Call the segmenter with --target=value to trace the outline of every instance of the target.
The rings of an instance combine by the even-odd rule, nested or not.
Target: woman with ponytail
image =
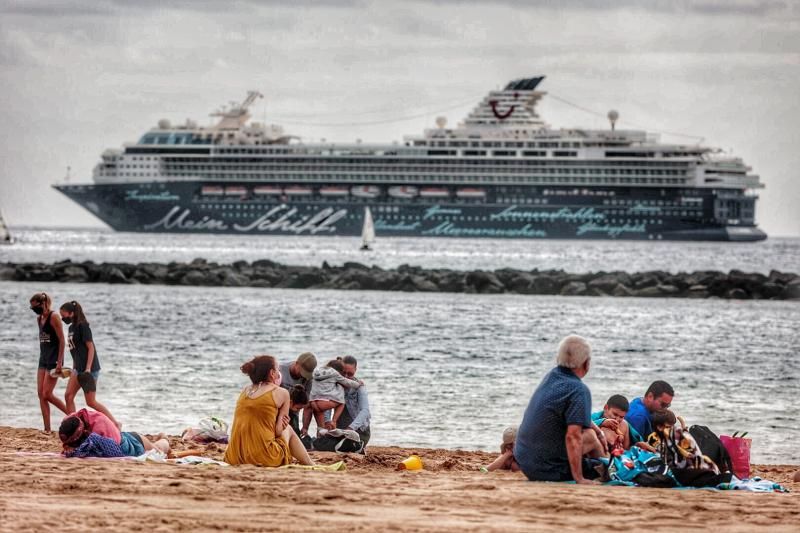
[[[75,398],[79,389],[83,389],[87,406],[106,415],[117,427],[121,429],[121,424],[116,420],[107,408],[96,399],[96,386],[101,368],[89,324],[79,303],[75,300],[62,304],[60,311],[63,322],[69,325],[68,339],[70,352],[73,359],[73,372],[69,379],[65,395],[66,407],[69,413],[75,413]]]
[[[250,378],[251,384],[245,387],[240,394],[236,406],[228,446],[223,460],[230,464],[250,464],[262,466],[275,467],[290,464],[293,457],[305,466],[313,464],[303,444],[289,423],[290,395],[288,391],[280,386],[282,378],[275,358],[268,355],[261,355],[241,365],[241,371]]]
[[[37,372],[37,390],[45,431],[51,431],[50,414],[50,403],[55,406],[66,414],[68,413],[65,403],[55,396],[53,392],[62,369],[65,346],[62,323],[58,313],[51,311],[52,300],[46,293],[41,292],[33,295],[30,300],[30,309],[36,313],[39,330],[39,338],[40,354]]]

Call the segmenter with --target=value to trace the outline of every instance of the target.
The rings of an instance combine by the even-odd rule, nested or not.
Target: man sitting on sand
[[[306,394],[310,393],[313,372],[317,365],[316,356],[310,352],[306,352],[299,355],[295,361],[290,361],[280,364],[279,370],[281,375],[281,386],[291,393],[296,385],[302,385],[305,389]],[[300,435],[301,431],[299,416],[299,410],[289,410],[290,424],[296,434]],[[307,427],[310,423],[313,411],[309,408],[303,409],[303,427]],[[304,441],[304,445],[309,443]]]
[[[363,452],[371,436],[370,423],[370,409],[366,385],[362,384],[358,389],[345,388],[345,408],[336,426],[340,431],[333,434],[320,437],[314,440],[313,449],[321,451]],[[343,371],[343,376],[349,379],[355,379],[358,368],[357,359],[353,356],[347,355],[342,357]]]
[[[625,420],[625,416],[629,410],[629,402],[624,396],[616,394],[610,397],[607,401],[602,411],[592,413],[592,420],[604,433],[611,452],[615,449],[624,450],[628,449],[633,445],[644,440]]]
[[[584,476],[584,470],[588,473],[592,471],[590,467],[584,468],[584,457],[598,458],[608,456],[604,433],[591,420],[591,393],[582,380],[590,370],[590,346],[584,338],[572,334],[562,340],[558,349],[557,366],[546,375],[532,396],[518,431],[513,454],[522,471],[530,480],[545,481],[564,481],[573,480],[580,484],[589,484],[594,482]]]
[[[674,390],[667,382],[658,380],[650,384],[643,398],[636,398],[630,403],[630,407],[625,419],[630,425],[634,429],[642,436],[646,438],[654,431],[652,420],[652,414],[657,411],[667,409],[671,406],[671,403],[674,396]]]

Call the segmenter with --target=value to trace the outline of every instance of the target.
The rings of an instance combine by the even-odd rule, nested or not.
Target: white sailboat
[[[362,229],[362,244],[360,250],[364,251],[368,251],[372,249],[371,246],[375,239],[375,232],[373,219],[369,207],[365,207],[364,223]]]
[[[3,217],[0,211],[0,244],[13,244],[14,240],[9,231],[6,225]]]

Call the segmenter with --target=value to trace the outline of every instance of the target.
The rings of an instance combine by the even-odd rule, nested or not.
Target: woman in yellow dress
[[[252,384],[245,387],[242,391],[237,402],[228,446],[223,460],[230,464],[250,464],[262,466],[275,467],[290,464],[293,457],[304,465],[314,465],[307,451],[289,423],[290,396],[288,391],[280,387],[281,377],[275,357],[263,355],[255,358],[241,366],[241,371],[250,377]]]

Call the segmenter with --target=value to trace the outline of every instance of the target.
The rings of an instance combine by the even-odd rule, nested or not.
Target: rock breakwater
[[[589,296],[665,297],[800,300],[800,278],[797,274],[772,271],[767,275],[758,273],[705,271],[678,274],[661,271],[631,273],[621,272],[569,273],[559,270],[532,270],[502,269],[491,271],[461,271],[445,269],[424,269],[416,266],[402,265],[394,269],[384,269],[352,262],[333,267],[326,262],[320,267],[283,265],[267,260],[251,262],[239,261],[226,265],[197,259],[188,263],[75,263],[68,260],[52,264],[34,263],[0,263],[0,280],[15,281],[182,285],[187,286],[273,287],[277,288],[405,291],[410,292],[441,292],[490,294],[509,293],[543,295]]]

